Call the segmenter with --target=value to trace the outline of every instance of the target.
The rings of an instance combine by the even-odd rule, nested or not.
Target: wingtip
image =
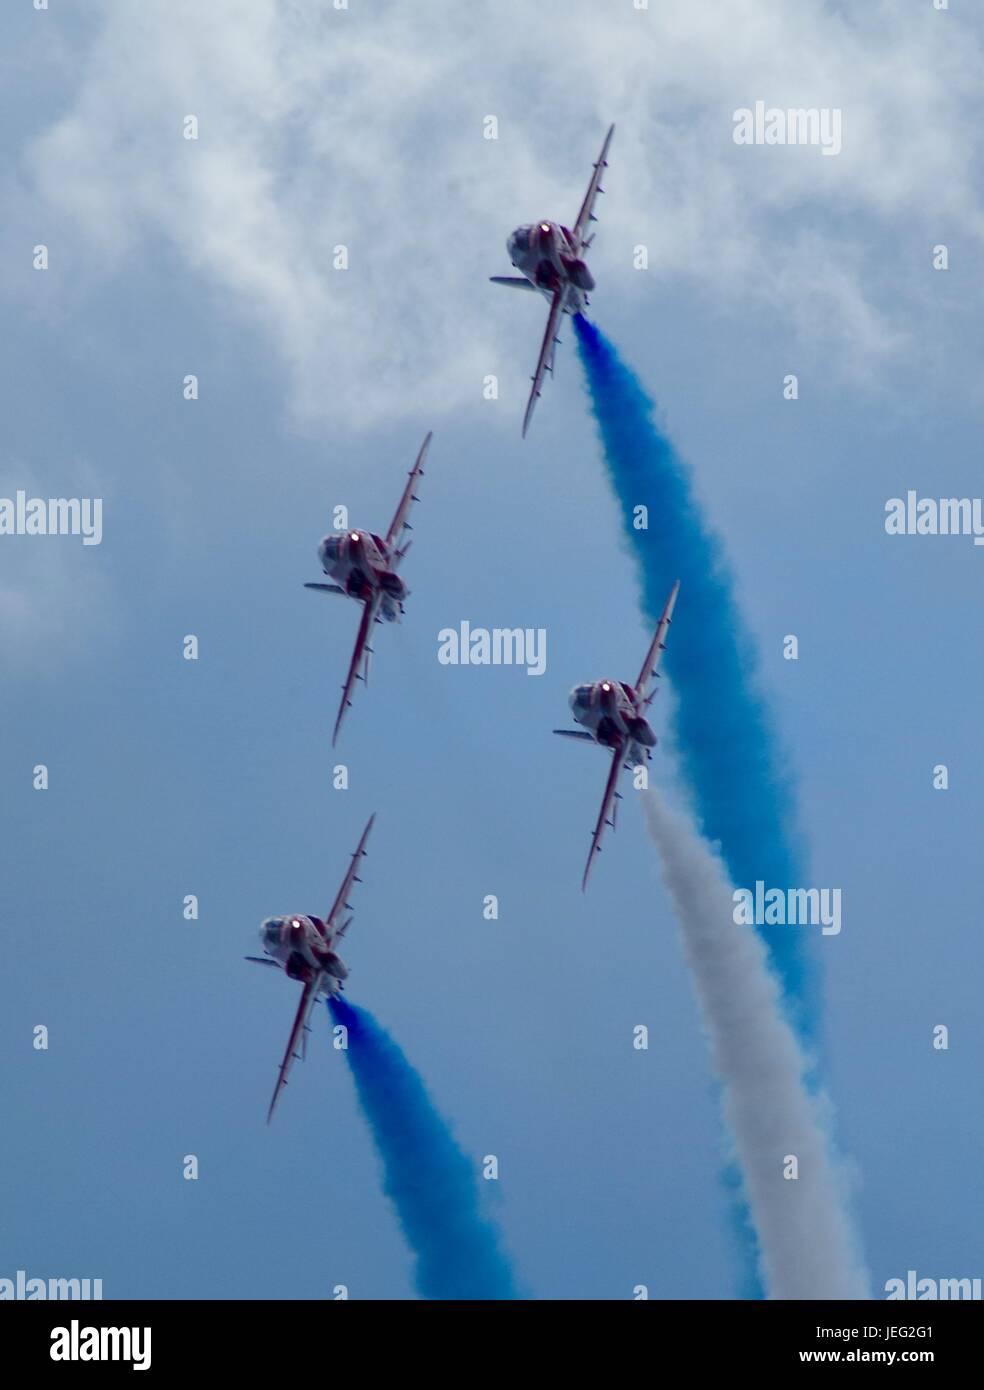
[[[582,878],[581,889],[582,893],[586,890],[586,886],[588,881],[593,864],[596,850],[593,844]]]

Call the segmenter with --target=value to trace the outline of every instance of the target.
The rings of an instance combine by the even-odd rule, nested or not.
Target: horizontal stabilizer
[[[280,967],[276,961],[266,957],[259,958],[259,957],[248,956],[243,959],[252,962],[274,967],[279,969]]]
[[[558,735],[576,739],[590,741],[594,742],[593,736],[588,732],[563,729],[560,730],[556,729],[552,731]]]
[[[339,585],[315,582],[305,582],[304,587],[309,589],[338,594],[344,594],[344,591]]]
[[[536,292],[536,288],[530,281],[523,277],[512,277],[494,276],[489,278],[492,283],[517,289]]]

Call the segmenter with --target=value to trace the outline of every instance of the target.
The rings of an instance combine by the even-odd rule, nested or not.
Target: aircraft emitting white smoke
[[[680,587],[679,579],[673,586],[634,685],[607,678],[576,686],[570,694],[569,703],[575,720],[586,731],[557,729],[552,732],[564,737],[597,743],[612,753],[612,761],[582,880],[582,892],[585,887],[606,827],[616,828],[617,801],[621,799],[617,787],[620,773],[650,759],[657,738],[645,714],[658,691],[659,665]]]

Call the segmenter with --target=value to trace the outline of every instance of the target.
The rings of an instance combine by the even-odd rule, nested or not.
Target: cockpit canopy
[[[268,918],[261,924],[260,937],[264,945],[269,946],[280,945],[282,924],[283,918]]]
[[[515,262],[519,258],[523,257],[529,250],[531,233],[533,229],[531,226],[524,226],[514,230],[507,240],[507,247],[511,260]]]

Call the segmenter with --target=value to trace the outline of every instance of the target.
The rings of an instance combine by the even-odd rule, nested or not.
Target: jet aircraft
[[[570,693],[569,702],[575,722],[583,726],[580,730],[557,729],[552,732],[565,737],[594,742],[611,751],[612,761],[582,880],[582,892],[585,887],[606,826],[615,829],[618,777],[623,768],[629,770],[651,757],[651,750],[658,740],[645,714],[659,687],[649,685],[658,678],[658,667],[680,586],[679,579],[673,586],[634,686],[610,678],[576,686]]]
[[[521,431],[525,437],[546,373],[552,373],[560,323],[564,314],[581,314],[589,302],[587,293],[596,287],[583,256],[593,242],[594,234],[587,235],[590,224],[596,221],[594,207],[598,194],[604,191],[600,185],[615,127],[611,125],[608,131],[579,212],[572,229],[548,220],[516,228],[509,237],[506,244],[512,265],[523,273],[519,277],[491,276],[492,283],[528,291],[540,291],[550,302],[550,310]]]
[[[267,1116],[269,1123],[293,1062],[305,1057],[310,1014],[319,999],[328,999],[339,994],[349,973],[336,948],[352,921],[348,898],[354,884],[361,881],[357,874],[359,863],[366,853],[365,846],[375,819],[374,813],[367,823],[342,884],[326,917],[299,914],[268,918],[261,924],[260,935],[265,955],[245,957],[248,961],[282,969],[289,978],[302,983],[302,991]]]
[[[428,432],[418,454],[396,512],[385,537],[365,530],[353,530],[325,536],[320,543],[318,552],[324,572],[335,582],[307,582],[304,587],[312,590],[351,597],[363,604],[363,611],[333,733],[334,745],[357,680],[367,683],[372,649],[369,640],[374,624],[381,621],[400,621],[409,590],[397,570],[412,543],[403,536],[411,528],[407,519],[413,502],[417,500],[415,487],[423,472],[423,466],[433,433]]]

